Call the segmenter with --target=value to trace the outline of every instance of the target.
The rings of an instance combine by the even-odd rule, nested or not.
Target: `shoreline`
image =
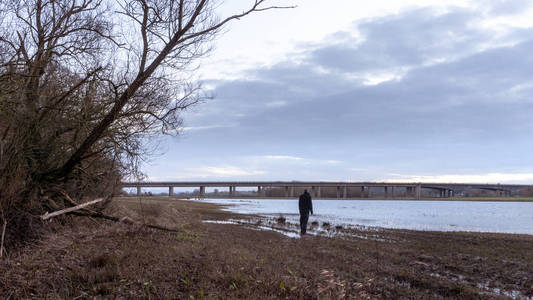
[[[446,201],[455,202],[533,202],[533,197],[464,197],[436,198],[427,198],[419,199],[408,197],[384,198],[368,198],[362,197],[340,198],[313,198],[313,200],[337,200],[341,201],[346,200],[356,200],[379,201],[437,201],[448,202]],[[267,200],[298,200],[298,197],[257,197],[245,196],[239,197],[235,196],[231,197],[205,197],[201,198],[195,197],[184,197],[177,195],[170,197],[167,195],[154,195],[152,196],[141,196],[140,198],[148,199],[152,197],[166,197],[170,199],[177,199],[187,201],[193,201],[196,199],[243,199],[252,200],[256,199]],[[138,199],[140,197],[133,195],[129,195],[122,198],[134,198]]]
[[[309,224],[311,224],[311,220],[329,224],[333,227],[338,226],[348,229],[353,227],[358,228],[379,228],[403,230],[444,232],[492,233],[507,234],[521,234],[533,236],[533,231],[528,227],[516,222],[512,223],[514,225],[506,227],[502,219],[502,214],[498,215],[499,224],[503,226],[489,226],[489,224],[495,222],[494,215],[492,219],[485,217],[481,223],[470,223],[466,220],[458,219],[447,222],[445,217],[425,218],[426,214],[432,213],[432,211],[427,212],[423,209],[416,215],[405,218],[399,218],[389,212],[390,216],[397,218],[394,222],[386,222],[383,215],[375,219],[370,216],[361,216],[361,214],[349,215],[345,214],[336,207],[329,210],[311,216]],[[234,213],[238,216],[241,212],[248,213],[255,213],[257,218],[269,219],[273,220],[282,217],[294,223],[298,223],[298,211],[287,212],[286,204],[277,212],[273,212],[274,207],[257,199],[241,199],[247,202],[255,200],[258,204],[251,205],[255,208],[248,208],[247,204],[241,208],[239,199],[229,199],[225,198],[215,199],[214,198],[201,200],[183,200],[204,203],[211,203],[219,205],[226,211]],[[320,207],[326,210],[327,200],[315,199],[315,201],[323,201]],[[422,220],[418,222],[411,219],[419,215]],[[527,216],[524,220],[525,224],[532,224]],[[298,200],[292,200],[280,199],[283,201],[289,202]],[[379,216],[379,209],[377,210],[372,210],[370,214],[375,211]],[[258,210],[257,206],[266,208]],[[525,202],[508,202],[511,203],[527,203]],[[363,211],[367,206],[362,206]],[[476,215],[476,217],[482,217],[486,215],[480,216]],[[424,223],[424,220],[430,223]]]
[[[176,234],[126,224],[72,217],[72,226],[65,226],[56,221],[48,223],[52,230],[38,242],[0,261],[0,294],[0,298],[107,298],[250,299],[336,299],[340,298],[373,299],[377,298],[392,299],[424,298],[441,299],[511,299],[533,299],[533,236],[493,233],[442,232],[389,229],[371,230],[360,228],[350,228],[350,235],[329,237],[311,235],[295,239],[270,230],[250,230],[246,225],[206,223],[205,220],[226,221],[233,218],[243,218],[256,223],[253,215],[239,215],[221,210],[223,205],[182,200],[170,200],[166,197],[146,198],[117,198],[106,209],[107,214],[125,216],[133,220],[178,229]]]

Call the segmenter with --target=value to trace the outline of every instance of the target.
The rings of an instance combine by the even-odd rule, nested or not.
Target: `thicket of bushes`
[[[86,198],[111,196],[118,181],[122,178],[138,174],[138,163],[148,151],[151,137],[161,134],[177,134],[182,122],[180,112],[206,98],[199,85],[192,80],[195,60],[209,51],[211,41],[226,23],[255,11],[270,9],[264,5],[265,0],[251,1],[250,9],[240,14],[219,19],[214,13],[215,1],[139,0],[108,1],[104,0],[5,0],[0,3],[0,224],[7,224],[6,245],[11,247],[36,233],[41,225],[38,216],[47,210],[55,210],[74,204],[66,198],[82,201]]]

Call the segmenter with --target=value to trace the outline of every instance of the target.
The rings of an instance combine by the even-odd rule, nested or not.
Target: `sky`
[[[533,61],[533,5],[527,0],[461,1],[424,1],[280,0],[272,4],[296,4],[297,8],[257,13],[230,24],[214,44],[214,52],[199,62],[198,76],[206,89],[215,97],[183,113],[184,128],[178,137],[161,137],[159,153],[144,164],[146,179],[155,181],[222,180],[269,180],[461,182],[533,184]],[[241,11],[251,1],[227,1],[217,9],[220,16]]]

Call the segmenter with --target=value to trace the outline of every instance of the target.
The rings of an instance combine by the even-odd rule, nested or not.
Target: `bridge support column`
[[[340,192],[341,188],[342,187],[338,186],[336,188],[336,197],[339,198],[340,198]]]
[[[418,184],[415,188],[415,195],[416,199],[420,200],[421,196],[421,184]]]
[[[293,198],[294,198],[294,186],[291,186],[290,189],[290,197]]]
[[[139,186],[137,186],[137,196],[141,196],[141,187]]]
[[[285,186],[285,197],[288,198],[289,196],[289,186]]]
[[[388,198],[388,188],[386,185],[384,188],[384,192],[385,198]]]
[[[316,198],[320,198],[321,196],[321,187],[319,186],[317,186],[316,194]]]
[[[173,186],[169,186],[169,197],[172,197],[174,194],[174,187]]]
[[[199,196],[203,198],[205,195],[205,186],[200,186]]]
[[[235,190],[235,186],[229,186],[229,194],[230,196],[234,196]]]
[[[395,187],[393,186],[391,186],[391,197],[394,198],[395,196]]]
[[[343,186],[343,198],[347,198],[347,186]]]
[[[360,197],[363,198],[365,197],[365,186],[361,186],[361,188]]]
[[[258,186],[258,188],[257,192],[258,196],[262,196],[260,197],[264,196],[265,192],[264,194],[264,188],[262,186]]]

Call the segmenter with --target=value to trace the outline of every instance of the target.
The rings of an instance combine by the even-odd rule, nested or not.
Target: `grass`
[[[201,223],[203,219],[222,220],[238,216],[221,210],[219,205],[154,197],[140,202],[138,198],[120,198],[113,202],[106,213],[179,229],[178,233],[163,232],[130,225],[77,218],[73,227],[50,225],[50,231],[44,239],[19,251],[0,263],[0,298],[105,298],[250,299],[374,299],[441,298],[472,299],[507,298],[506,294],[517,293],[525,297],[533,297],[533,236],[522,235],[411,231],[385,229],[376,231],[336,228],[342,231],[350,230],[359,237],[330,238],[317,236],[300,239],[291,239],[275,232],[251,230],[239,225]]]

